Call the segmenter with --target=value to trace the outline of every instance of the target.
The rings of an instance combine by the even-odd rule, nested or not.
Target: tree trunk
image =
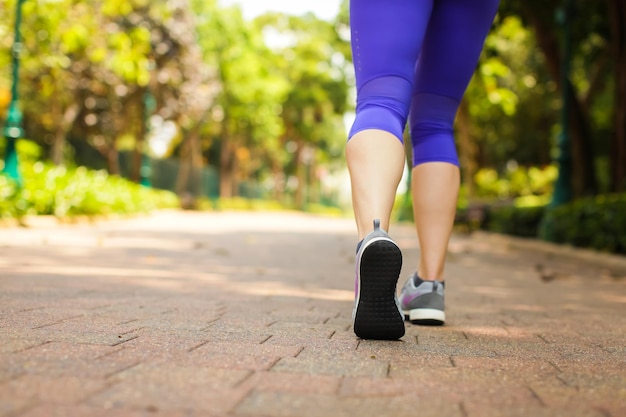
[[[177,195],[182,196],[187,196],[189,179],[192,166],[190,155],[191,153],[191,145],[190,141],[191,137],[187,136],[184,141],[182,145],[181,150],[179,161],[179,167],[176,184],[175,190]]]
[[[195,207],[195,201],[197,197],[203,195],[202,184],[202,156],[199,138],[199,132],[200,124],[197,124],[194,128],[187,133],[183,143],[179,160],[179,167],[175,189],[175,191],[182,199],[184,208],[191,208]]]
[[[611,143],[610,174],[610,190],[613,192],[623,192],[626,188],[626,4],[621,0],[609,0],[609,10],[612,44],[613,42],[613,51],[615,75],[615,97],[613,121],[613,129]]]
[[[569,104],[571,111],[569,117],[569,123],[571,138],[571,147],[573,166],[573,190],[575,196],[594,195],[598,193],[598,188],[595,170],[594,156],[590,124],[590,116],[577,96],[576,91],[570,80],[567,80],[567,86],[570,90],[569,97]]]
[[[564,87],[570,89],[569,103],[562,103],[569,105],[571,110],[569,120],[572,159],[573,163],[572,184],[575,196],[597,193],[597,184],[594,165],[592,146],[592,140],[589,125],[590,117],[573,86],[569,81],[564,86],[561,77],[561,54],[557,37],[553,33],[550,26],[545,23],[529,3],[523,3],[525,14],[534,30],[538,44],[546,59],[547,68],[561,92]]]
[[[303,161],[302,155],[303,155],[304,148],[303,144],[301,140],[296,140],[297,147],[294,153],[294,157],[296,162],[296,170],[297,186],[295,196],[295,204],[296,208],[300,209],[304,209],[305,203],[306,174],[306,167]]]
[[[278,158],[275,158],[272,165],[272,175],[274,179],[274,187],[272,191],[273,200],[283,202],[285,183],[285,176],[283,168]]]
[[[222,198],[229,198],[233,197],[236,184],[235,176],[236,164],[236,160],[235,147],[230,139],[222,139],[219,174],[220,196]]]
[[[137,123],[137,127],[135,130],[135,146],[133,150],[130,175],[131,181],[139,183],[141,179],[141,170],[143,163],[144,148],[146,142],[145,140],[148,132],[147,127],[147,111],[145,103],[142,99],[144,89],[141,89],[140,94],[135,94],[135,102],[137,111],[136,114],[136,120],[140,120],[142,122]]]
[[[320,200],[320,181],[317,174],[317,165],[315,160],[313,150],[312,152],[312,156],[310,161],[308,165],[307,180],[307,189],[308,199],[309,203],[315,204],[319,204]]]
[[[200,138],[200,124],[198,124],[190,131],[190,153],[189,157],[190,159],[191,173],[195,187],[193,189],[194,194],[198,196],[203,194],[202,185],[202,169],[203,167],[202,150]]]
[[[110,175],[120,175],[119,154],[115,144],[111,145],[106,151],[105,155],[107,162],[107,168]]]
[[[73,102],[61,115],[60,108],[60,103],[54,101],[56,107],[57,105],[57,116],[59,121],[56,126],[51,152],[51,160],[56,165],[60,165],[64,164],[64,153],[67,133],[73,124],[79,112],[79,106]]]
[[[477,146],[471,134],[471,122],[469,110],[469,106],[466,99],[462,99],[457,115],[456,124],[459,152],[459,156],[462,175],[462,181],[466,188],[468,200],[475,199],[476,194],[474,178],[478,168],[477,159]]]
[[[61,103],[57,100],[52,99],[52,113],[57,121],[56,128],[54,134],[50,157],[53,163],[58,166],[63,164],[64,160],[64,151],[66,139],[65,134],[63,123],[58,122],[61,118]]]

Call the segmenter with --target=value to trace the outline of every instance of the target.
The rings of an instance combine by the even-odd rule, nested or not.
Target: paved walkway
[[[409,326],[401,342],[361,341],[352,333],[350,320],[353,298],[354,229],[352,219],[329,219],[301,214],[205,213],[168,212],[140,219],[63,227],[41,224],[34,228],[0,228],[0,416],[38,417],[233,416],[281,417],[352,416],[486,417],[493,416],[626,416],[626,267],[618,261],[606,264],[518,248],[499,239],[456,236],[451,245],[448,271],[447,326],[440,328]],[[391,229],[405,253],[403,278],[411,272],[418,251],[410,226]]]

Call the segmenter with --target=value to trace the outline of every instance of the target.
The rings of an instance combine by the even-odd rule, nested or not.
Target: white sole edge
[[[403,310],[403,314],[408,317],[410,321],[425,320],[434,320],[439,321],[443,323],[445,322],[445,312],[437,309],[431,309],[425,308],[423,309]]]

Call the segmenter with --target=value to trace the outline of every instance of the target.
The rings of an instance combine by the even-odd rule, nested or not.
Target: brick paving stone
[[[11,395],[12,393],[7,390],[1,389],[2,385],[0,385],[0,417],[10,416],[17,415],[22,411],[27,410],[32,404],[36,404],[36,398],[32,397],[24,397],[26,396],[16,397]]]
[[[331,331],[330,334],[331,336],[327,338],[322,337],[318,338],[308,338],[307,334],[299,333],[294,333],[290,334],[286,332],[276,335],[269,335],[263,342],[264,344],[294,346],[301,346],[322,347],[331,345],[339,349],[345,349],[354,350],[358,344],[358,340],[354,337],[348,338],[334,338],[335,332]]]
[[[123,357],[116,360],[115,352],[120,348],[102,345],[55,343],[48,343],[9,355],[4,355],[0,360],[0,366],[5,369],[13,369],[15,374],[24,373],[40,375],[47,375],[56,377],[67,376],[75,376],[96,378],[109,376],[136,363],[135,359]]]
[[[119,323],[109,318],[83,316],[79,316],[44,326],[47,339],[52,342],[63,342],[85,344],[98,344],[114,346],[120,344],[137,337],[137,334],[140,329],[134,322],[126,323]]]
[[[0,340],[0,353],[12,353],[31,348],[48,342],[47,338],[40,338],[25,336],[24,333],[26,332],[21,332],[22,336],[18,334],[14,336],[9,336],[8,334],[4,334]]]
[[[564,408],[569,408],[592,409],[596,412],[601,412],[602,415],[621,416],[626,414],[626,387],[623,383],[613,384],[609,384],[603,381],[598,384],[584,387],[568,385],[568,381],[563,381],[560,376],[551,379],[547,379],[530,383],[529,385],[546,406],[554,410],[558,410]]]
[[[313,324],[293,322],[283,321],[278,321],[267,327],[268,331],[273,335],[291,335],[296,334],[305,338],[326,339],[330,339],[336,330],[331,327],[320,324]]]
[[[530,334],[524,337],[515,337],[511,336],[501,337],[475,336],[471,336],[466,343],[471,346],[480,346],[483,351],[492,352],[498,357],[524,357],[528,359],[552,359],[558,357],[561,353],[563,348],[555,345],[546,344],[542,338]]]
[[[412,358],[400,356],[389,360],[390,361],[389,370],[389,375],[394,377],[405,376],[412,376],[414,369],[435,368],[449,368],[454,366],[450,356],[443,354],[419,354]],[[384,361],[384,356],[379,358]]]
[[[454,367],[465,369],[475,369],[496,372],[513,374],[523,381],[530,379],[541,379],[556,375],[560,372],[547,360],[527,359],[521,361],[516,357],[499,356],[494,358],[482,358],[472,357],[454,356],[450,359]]]
[[[352,355],[342,355],[330,352],[327,355],[316,357],[281,358],[270,370],[280,372],[301,373],[309,375],[363,375],[386,376],[389,370],[389,366],[388,362],[378,360],[374,359],[364,360],[360,358],[356,358]]]
[[[382,415],[397,416],[413,416],[417,414],[428,417],[445,415],[461,417],[461,412],[457,404],[451,404],[435,399],[428,402],[428,407],[417,408],[415,403],[409,404],[411,400],[406,398],[370,397],[349,397],[318,394],[301,395],[281,392],[259,392],[255,391],[242,402],[235,410],[237,415],[253,415],[257,413],[274,416],[285,417],[311,417],[334,416],[340,417],[347,416],[378,417]]]
[[[603,355],[593,356],[580,355],[574,356],[563,356],[556,358],[551,362],[560,372],[567,373],[585,373],[590,371],[594,374],[610,377],[626,378],[626,365],[624,356],[618,354],[608,353]]]
[[[163,410],[181,411],[188,410],[200,410],[206,412],[224,413],[234,407],[248,392],[247,388],[237,390],[237,385],[250,376],[253,372],[245,370],[219,369],[197,366],[185,366],[170,362],[158,364],[142,364],[120,373],[115,378],[115,384],[109,388],[88,399],[86,403],[92,406],[109,408],[124,407]]]
[[[344,329],[339,329],[333,332],[331,337],[329,338],[332,340],[336,340],[355,341],[355,337],[354,332],[352,328],[352,324],[350,324],[348,328]]]
[[[268,339],[272,334],[267,325],[261,322],[259,323],[249,323],[241,324],[238,326],[226,320],[222,321],[221,319],[207,326],[205,333],[205,340],[216,342],[242,342],[261,343]]]
[[[331,395],[337,393],[343,377],[331,375],[305,375],[292,373],[270,372],[256,372],[250,379],[246,380],[246,384],[252,387],[257,391],[270,392],[300,393],[315,394],[324,394]]]
[[[188,356],[193,359],[200,359],[208,354],[215,353],[226,353],[234,355],[256,355],[269,356],[278,358],[283,357],[296,357],[303,349],[296,346],[285,346],[265,343],[261,344],[255,343],[218,342],[209,341],[193,349]]]
[[[10,329],[28,328],[29,329],[37,329],[55,325],[64,321],[84,317],[84,310],[75,308],[62,309],[56,308],[38,308],[29,310],[4,314],[0,320],[0,324],[3,328]]]
[[[370,355],[351,350],[347,350],[343,351],[331,349],[326,350],[320,349],[313,349],[309,347],[304,347],[301,352],[297,355],[297,359],[309,361],[342,362],[349,362],[353,360],[368,362],[374,361],[375,362],[382,362],[387,363],[387,361],[378,358],[374,355]]]
[[[87,406],[67,406],[52,404],[41,404],[21,414],[20,417],[191,417],[222,417],[222,415],[209,412],[200,412],[196,410],[192,413],[188,411],[159,410],[153,407],[146,409],[117,408],[110,408]]]
[[[0,417],[167,416],[246,417],[375,415],[459,417],[572,416],[620,417],[626,414],[626,300],[621,258],[562,255],[551,247],[542,253],[537,248],[481,236],[454,235],[450,247],[447,269],[447,321],[445,327],[419,327],[406,322],[406,335],[399,341],[369,341],[357,339],[350,327],[354,296],[354,220],[292,213],[169,212],[134,219],[70,226],[42,223],[38,227],[0,229],[0,394]],[[420,252],[411,225],[392,225],[391,234],[402,247],[404,259],[401,282],[413,272]],[[541,280],[540,269],[552,275],[552,281]]]
[[[331,311],[293,311],[295,310],[294,306],[290,306],[283,309],[271,311],[268,315],[268,317],[272,318],[278,323],[288,325],[292,323],[296,325],[300,324],[321,325],[328,325],[328,322],[331,318]],[[341,324],[339,327],[343,327]]]
[[[504,409],[490,405],[476,404],[469,401],[462,405],[465,415],[469,417],[499,417],[503,416],[512,417],[523,417],[527,416],[540,417],[603,417],[607,415],[600,410],[587,407],[581,408],[568,406],[557,409],[548,408],[541,405],[534,405],[518,404],[513,406],[509,406]]]
[[[533,403],[539,404],[534,395],[527,387],[523,380],[513,377],[505,372],[479,369],[466,369],[454,367],[447,368],[442,367],[438,368],[413,368],[410,373],[406,372],[390,372],[391,378],[403,381],[414,381],[416,389],[432,393],[442,393],[449,401],[462,402],[469,400],[492,406],[508,406],[512,404]]]
[[[142,352],[146,355],[158,357],[164,356],[167,357],[181,352],[185,353],[206,342],[209,336],[203,331],[184,330],[175,331],[160,330],[156,331],[144,328],[137,331],[137,337],[128,341],[121,345],[126,349],[132,349],[133,352]]]
[[[427,417],[447,416],[452,417],[464,417],[463,410],[460,403],[452,402],[447,398],[435,395],[431,392],[426,391],[416,394],[415,389],[410,394],[402,396],[396,396],[389,399],[388,409],[389,415],[398,416],[414,417],[417,415]]]
[[[182,363],[195,364],[202,366],[209,366],[215,368],[234,369],[238,369],[258,371],[270,370],[282,357],[272,354],[238,354],[225,351],[221,353],[217,352],[198,352],[186,358]]]
[[[411,378],[383,378],[371,376],[346,376],[341,381],[341,385],[338,392],[339,396],[354,397],[390,397],[408,395],[421,390],[417,381]]]
[[[24,373],[21,363],[10,362],[10,361],[5,359],[0,361],[0,383],[10,380]]]
[[[109,383],[102,379],[98,379],[69,376],[53,376],[31,375],[27,374],[11,380],[0,385],[0,391],[7,397],[14,399],[61,404],[75,404],[86,398],[90,395],[106,387]]]

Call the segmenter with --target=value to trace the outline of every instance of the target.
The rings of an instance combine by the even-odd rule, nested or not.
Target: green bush
[[[178,198],[174,193],[148,188],[116,176],[110,176],[104,171],[93,171],[82,167],[71,169],[36,162],[21,164],[23,183],[21,188],[5,176],[0,176],[0,218],[17,218],[27,215],[54,215],[60,218],[82,215],[91,216],[144,213],[161,208],[172,208],[180,206]]]
[[[525,196],[543,196],[552,194],[554,181],[556,180],[558,169],[552,165],[540,168],[538,167],[521,167],[513,163],[504,173],[500,174],[493,169],[485,168],[478,171],[474,177],[475,185],[475,192],[479,198],[486,198],[509,199]]]
[[[551,242],[615,253],[621,253],[626,254],[626,194],[619,195],[606,195],[582,199],[558,207],[552,208],[546,205],[532,206],[522,206],[492,207],[487,210],[487,220],[484,224],[484,228],[490,231],[524,237],[537,237]]]
[[[526,207],[508,206],[504,207],[489,208],[487,212],[487,218],[485,223],[487,230],[499,233],[507,234],[524,237],[538,237],[539,226],[545,212],[545,206],[532,206]]]
[[[8,177],[4,175],[0,175],[0,218],[18,218],[24,215],[26,211],[26,202],[20,198],[20,195],[18,187],[16,183]]]
[[[558,243],[570,244],[574,246],[590,248],[603,251],[626,254],[626,194],[616,195],[614,194],[582,199],[571,203],[547,210],[546,214],[541,226],[541,237],[546,240]]]

